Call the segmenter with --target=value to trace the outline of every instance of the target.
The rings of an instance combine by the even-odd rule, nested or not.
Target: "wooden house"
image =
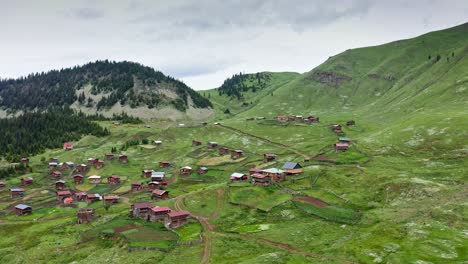
[[[276,154],[270,153],[265,153],[264,156],[264,160],[265,164],[266,162],[270,162],[276,159]]]
[[[229,151],[230,150],[226,147],[222,147],[218,150],[220,151],[218,152],[220,156],[222,156],[228,153]]]
[[[165,200],[169,198],[169,192],[165,190],[161,190],[157,189],[152,191],[152,198],[158,200]]]
[[[115,195],[108,195],[110,196],[105,196],[103,197],[103,201],[105,205],[115,204],[118,203],[119,199],[119,196]]]
[[[55,182],[55,186],[56,190],[63,190],[65,188],[66,182],[62,180],[57,181]]]
[[[150,212],[151,216],[150,215],[150,220],[156,222],[166,222],[168,217],[168,214],[172,211],[169,207],[165,206],[159,207],[158,205],[157,207],[153,207]]]
[[[185,175],[191,174],[192,172],[192,168],[188,166],[184,166],[186,167],[183,167],[179,170],[180,174]]]
[[[284,171],[286,175],[292,175],[301,174],[303,171],[302,167],[299,163],[293,162],[286,162],[283,166],[282,168]]]
[[[219,146],[217,142],[208,142],[207,144],[208,148],[213,148],[211,149],[216,148]]]
[[[163,142],[160,140],[156,140],[152,143],[154,143],[154,145],[158,146],[162,145]]]
[[[271,183],[271,177],[263,174],[257,173],[250,175],[251,183],[255,185],[265,186],[269,186]]]
[[[281,116],[277,116],[276,119],[282,121],[284,121],[288,120],[288,116],[284,116],[280,115]]]
[[[70,161],[62,163],[61,168],[64,169],[70,169],[74,167],[75,165],[73,162]]]
[[[257,173],[261,173],[262,170],[257,168],[253,168],[249,170],[249,174],[252,175]]]
[[[81,164],[76,166],[76,171],[79,172],[85,172],[87,169],[87,165],[85,164]]]
[[[62,201],[66,198],[74,196],[73,195],[70,190],[65,190],[61,191],[57,191],[56,194],[56,198],[58,201]]]
[[[320,118],[319,120],[319,117],[313,116],[308,116],[305,120],[305,121],[313,123],[315,122],[319,122]]]
[[[107,177],[108,184],[114,185],[116,184],[120,184],[120,176],[115,175],[111,175],[113,176]]]
[[[148,191],[152,191],[158,189],[159,189],[160,185],[161,185],[160,183],[155,181],[156,182],[149,182],[148,185]]]
[[[25,157],[24,157],[20,159],[20,162],[23,164],[28,164],[29,162],[29,158]]]
[[[244,156],[244,152],[241,150],[232,150],[231,153],[231,158],[235,160],[236,159],[240,158]]]
[[[271,169],[262,170],[262,172],[261,173],[266,176],[268,176],[270,177],[272,182],[280,182],[284,180],[285,179],[284,175],[284,171],[276,168],[269,168]]]
[[[23,185],[29,185],[33,183],[33,178],[29,177],[24,177],[26,178],[21,178],[20,184]]]
[[[63,147],[64,150],[72,150],[73,148],[73,142],[64,142]]]
[[[90,176],[88,177],[88,181],[91,183],[97,184],[101,182],[101,176],[95,175]]]
[[[95,210],[92,208],[82,208],[78,210],[77,215],[77,223],[80,224],[87,223],[91,222],[94,216],[94,214]]]
[[[202,145],[202,142],[197,140],[192,140],[192,146],[198,146]]]
[[[141,182],[134,182],[132,183],[131,184],[131,191],[135,192],[138,191],[142,190],[143,188],[143,186]]]
[[[142,177],[149,178],[147,177],[151,177],[151,176],[154,171],[155,170],[146,169],[148,170],[143,170],[142,173]]]
[[[166,225],[170,227],[171,228],[176,228],[181,226],[187,223],[190,216],[190,213],[187,211],[174,211],[167,214],[167,220]]]
[[[6,186],[5,182],[1,181],[0,182],[0,191],[2,189]]]
[[[88,160],[88,165],[93,166],[91,165],[95,165],[93,164],[98,160],[95,158],[88,158],[87,162]]]
[[[335,151],[338,152],[343,152],[348,150],[349,146],[349,144],[345,142],[339,142],[335,144],[334,145]]]
[[[15,206],[15,211],[16,215],[21,215],[32,214],[32,207],[25,204],[19,204]]]
[[[58,163],[56,162],[49,162],[49,169],[52,170],[58,167]]]
[[[159,167],[170,167],[171,166],[171,162],[167,161],[162,161],[160,162],[159,163]]]
[[[355,125],[355,121],[354,120],[350,120],[346,122],[346,125],[349,126],[354,126]]]
[[[288,120],[291,121],[295,121],[297,117],[294,115],[290,115],[292,116],[288,116]]]
[[[91,203],[97,201],[99,201],[103,198],[98,194],[89,194],[89,192],[86,196],[86,201],[87,203]]]
[[[49,161],[49,163],[58,163],[58,158],[53,157],[55,158],[50,158]]]
[[[240,173],[239,173],[236,172],[231,174],[230,179],[232,182],[237,181],[244,181],[248,179],[248,176],[246,174]]]
[[[124,154],[120,154],[122,155],[119,155],[119,162],[122,163],[128,163],[128,156]]]
[[[97,169],[102,169],[100,168],[104,167],[104,161],[102,160],[96,160],[94,163],[94,167]]]
[[[342,132],[342,126],[338,124],[334,124],[336,125],[332,125],[331,128],[333,132],[337,133]]]
[[[165,172],[152,172],[151,177],[151,181],[153,181],[160,182],[164,180],[165,176]]]
[[[26,191],[22,188],[13,188],[11,189],[10,190],[10,194],[11,198],[16,197],[23,196],[25,192]]]
[[[76,192],[74,195],[75,199],[78,201],[85,201],[87,198],[87,193],[85,192]]]
[[[339,142],[344,142],[349,143],[353,140],[351,138],[345,137],[339,137]]]
[[[73,176],[74,182],[76,184],[82,184],[83,182],[84,176],[80,174],[77,174]]]
[[[115,157],[116,156],[112,153],[108,153],[106,154],[105,155],[105,160],[113,160]]]
[[[54,179],[60,179],[62,176],[62,172],[58,171],[53,171],[51,174],[51,178]]]
[[[208,168],[206,167],[199,167],[197,171],[197,172],[199,175],[204,174],[207,172],[208,172]]]
[[[149,217],[149,215],[153,206],[150,203],[146,202],[139,202],[141,203],[136,203],[131,205],[131,216],[134,217],[141,217],[145,218]]]

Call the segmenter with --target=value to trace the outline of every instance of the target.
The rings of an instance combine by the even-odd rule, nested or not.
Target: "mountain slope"
[[[6,110],[23,110],[44,109],[50,106],[71,106],[86,112],[101,112],[108,114],[119,111],[129,112],[137,116],[143,115],[145,110],[152,109],[148,112],[157,114],[158,110],[165,109],[175,109],[175,112],[184,113],[189,109],[208,109],[212,107],[211,102],[181,82],[149,67],[130,62],[112,62],[107,61],[98,61],[81,66],[59,70],[50,71],[46,73],[32,74],[24,78],[3,80],[0,81],[0,107]]]

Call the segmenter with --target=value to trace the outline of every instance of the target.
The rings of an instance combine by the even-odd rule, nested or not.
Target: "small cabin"
[[[204,174],[207,172],[208,172],[208,168],[206,167],[199,167],[197,171],[197,172],[199,175]]]
[[[72,194],[70,190],[65,190],[63,191],[57,191],[56,194],[56,198],[58,201],[62,201],[66,198],[72,197],[73,194]]]
[[[62,163],[62,169],[70,169],[74,167],[75,166],[74,162],[69,161],[67,162]]]
[[[74,195],[75,199],[78,201],[82,201],[86,200],[87,196],[87,193],[85,192],[76,192]]]
[[[55,158],[50,158],[49,161],[49,163],[58,163],[58,158],[53,157]]]
[[[73,176],[74,182],[76,184],[82,184],[83,182],[84,176],[80,174],[77,174]]]
[[[232,159],[236,159],[240,158],[244,156],[244,152],[241,150],[232,150],[231,153],[231,157]]]
[[[143,186],[141,182],[134,182],[132,183],[131,184],[131,191],[135,192],[138,191],[142,190],[143,188]]]
[[[76,171],[79,172],[85,172],[87,169],[87,165],[85,164],[81,164],[76,166]]]
[[[319,117],[313,116],[308,116],[306,119],[307,122],[312,122],[310,123],[319,122]]]
[[[192,146],[198,146],[202,145],[202,142],[197,140],[192,140]]]
[[[248,179],[248,176],[246,174],[240,173],[239,173],[236,172],[231,174],[230,179],[232,182],[237,181],[244,181]]]
[[[115,157],[116,156],[112,153],[109,153],[105,154],[105,159],[108,160],[113,160]]]
[[[32,207],[28,205],[24,204],[19,204],[15,206],[15,211],[16,215],[23,215],[32,214]]]
[[[169,207],[165,206],[160,207],[158,206],[152,208],[150,214],[151,214],[150,219],[152,221],[156,222],[156,221],[160,222],[164,222],[167,220],[168,216],[168,214],[172,211]]]
[[[110,196],[105,196],[103,197],[103,201],[105,205],[115,204],[118,203],[119,199],[120,199],[119,196],[115,195],[108,195]]]
[[[24,177],[26,178],[21,178],[21,180],[20,184],[23,185],[29,185],[33,183],[33,178],[29,177]]]
[[[87,162],[88,160],[88,165],[91,165],[89,166],[94,165],[94,163],[98,160],[95,158],[88,158]]]
[[[97,169],[102,169],[100,168],[104,167],[104,161],[102,160],[96,160],[94,163],[94,167]]]
[[[208,148],[213,148],[211,149],[216,148],[219,146],[217,142],[208,142],[207,144]]]
[[[160,140],[156,140],[152,143],[154,143],[154,145],[158,146],[162,145],[163,142]]]
[[[187,223],[190,216],[190,213],[187,211],[174,211],[169,213],[168,212],[167,217],[166,224],[171,228],[176,228],[181,226]]]
[[[13,188],[11,189],[10,190],[10,194],[11,198],[16,197],[23,196],[25,192],[26,191],[22,188]]]
[[[55,182],[55,186],[56,190],[63,190],[65,188],[66,182],[62,180],[57,181]]]
[[[1,181],[0,182],[0,189],[2,189],[6,186],[5,182]]]
[[[277,116],[276,119],[279,120],[288,120],[288,116]]]
[[[58,171],[53,171],[51,174],[51,178],[54,179],[60,179],[62,176],[62,172]]]
[[[349,144],[345,142],[339,142],[335,144],[334,145],[335,151],[338,152],[343,152],[348,150],[349,148]]]
[[[20,162],[23,164],[28,164],[29,162],[29,158],[25,157],[24,157],[20,159]]]
[[[152,198],[158,200],[165,200],[169,198],[169,192],[165,190],[161,190],[157,189],[152,191]]]
[[[222,147],[218,150],[220,151],[218,152],[220,156],[222,156],[228,153],[229,151],[230,150],[226,147]]]
[[[92,208],[82,208],[78,210],[77,215],[78,220],[77,221],[78,224],[82,224],[91,222],[94,216],[94,214],[95,210]]]
[[[73,148],[73,142],[65,142],[63,145],[63,149],[66,150],[72,150]]]
[[[159,189],[159,188],[161,184],[159,182],[153,181],[155,182],[149,182],[148,185],[148,191],[152,191],[158,189]]]
[[[87,203],[91,203],[97,201],[99,201],[103,198],[98,194],[87,194],[86,197],[86,201]]]
[[[354,120],[350,120],[346,122],[346,125],[349,126],[354,126],[355,125],[355,121]]]
[[[72,197],[68,197],[63,199],[63,203],[67,205],[73,204],[73,200],[74,201]]]
[[[160,162],[159,163],[159,167],[170,167],[171,166],[171,162],[167,161],[162,161]]]
[[[122,163],[128,163],[128,156],[123,154],[121,155],[119,155],[119,162]]]
[[[262,186],[269,186],[271,183],[271,177],[263,174],[257,173],[250,175],[251,182],[252,184]]]
[[[56,162],[49,162],[49,169],[52,169],[50,170],[54,169],[58,167],[58,163]]]
[[[90,176],[88,177],[88,181],[91,183],[97,184],[101,182],[101,176],[95,175]]]
[[[151,181],[154,181],[159,182],[164,180],[165,176],[165,172],[152,172],[151,177]]]
[[[332,125],[331,128],[333,132],[342,132],[342,126],[338,124],[334,124],[336,125]]]
[[[284,171],[286,175],[294,175],[301,174],[303,171],[302,167],[299,163],[293,162],[286,162],[283,166],[282,168]]]
[[[265,163],[268,162],[274,161],[276,158],[276,154],[271,153],[267,153],[265,154],[264,155],[264,161]]]
[[[349,143],[353,140],[351,138],[343,137],[339,137],[339,142],[342,142]]]
[[[131,205],[131,216],[134,217],[144,217],[144,218],[148,217],[150,213],[153,206],[150,203],[146,202],[139,202],[141,203],[136,203]]]
[[[262,170],[257,168],[251,168],[253,169],[249,169],[249,174],[252,175],[257,173],[261,173]]]
[[[261,174],[265,175],[270,177],[272,182],[279,182],[284,180],[284,171],[276,168],[269,168],[271,169],[262,170]]]
[[[115,184],[120,184],[120,176],[114,175],[111,176],[107,178],[108,184],[114,185]]]
[[[188,166],[184,166],[186,167],[183,167],[179,170],[180,174],[184,175],[191,174],[192,172],[192,168]]]
[[[146,177],[151,177],[151,176],[154,171],[155,170],[146,169],[148,170],[143,170],[142,173],[142,177],[148,178]]]
[[[294,115],[290,116],[288,116],[288,120],[291,121],[295,121],[296,120],[296,116]]]

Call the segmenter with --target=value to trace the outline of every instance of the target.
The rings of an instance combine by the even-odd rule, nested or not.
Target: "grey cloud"
[[[81,19],[90,20],[98,19],[104,17],[104,11],[99,9],[93,8],[86,7],[82,8],[79,8],[72,10],[72,15],[77,18]]]

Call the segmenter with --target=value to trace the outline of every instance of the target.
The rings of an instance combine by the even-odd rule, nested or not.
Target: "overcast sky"
[[[29,73],[72,66],[100,59],[127,60],[138,62],[155,68],[182,80],[195,89],[207,89],[219,86],[226,77],[238,72],[279,71],[290,71],[303,72],[311,70],[331,56],[350,48],[375,45],[406,38],[468,22],[468,0],[414,0],[410,1],[330,0],[156,0],[149,1],[141,0],[126,1],[114,0],[105,1],[0,0],[0,77],[18,77]]]

